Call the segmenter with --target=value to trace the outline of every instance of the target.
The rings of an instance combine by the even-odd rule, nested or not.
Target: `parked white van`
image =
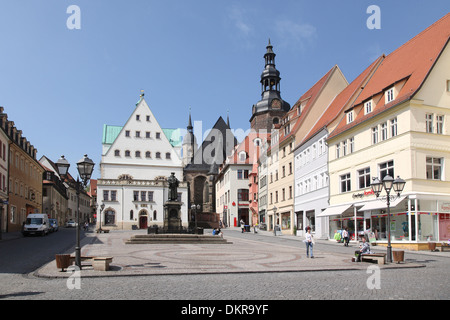
[[[35,214],[30,214],[28,215],[22,231],[23,235],[25,236],[33,234],[39,234],[43,236],[48,234],[49,232],[49,221],[48,216],[47,214],[37,213],[33,213]]]

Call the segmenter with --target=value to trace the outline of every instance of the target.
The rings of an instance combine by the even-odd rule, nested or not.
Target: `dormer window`
[[[394,94],[394,87],[391,87],[393,88],[388,89],[385,94],[385,103],[388,103],[394,100],[395,99]]]
[[[244,162],[247,158],[247,153],[244,151],[243,151],[239,153],[239,161]]]
[[[347,124],[352,123],[354,120],[354,111],[352,110],[348,112],[346,116],[347,118]]]
[[[372,111],[372,100],[365,102],[364,107],[364,109],[365,115],[371,113]]]

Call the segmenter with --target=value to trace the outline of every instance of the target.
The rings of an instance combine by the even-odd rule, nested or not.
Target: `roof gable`
[[[326,127],[341,115],[342,115],[342,111],[353,105],[353,103],[363,89],[365,85],[384,58],[384,56],[380,56],[342,91],[338,94],[328,107],[320,118],[305,137],[299,144],[300,145],[304,143],[310,139],[325,127]]]
[[[450,13],[449,13],[419,34],[407,42],[390,54],[384,59],[355,102],[349,108],[358,107],[375,96],[380,95],[384,95],[386,89],[388,89],[399,83],[403,84],[399,88],[394,100],[386,103],[384,98],[380,99],[372,113],[366,114],[360,111],[352,123],[347,124],[344,117],[340,122],[334,131],[330,134],[329,139],[367,120],[384,111],[396,106],[405,101],[412,99],[419,90],[434,66],[448,42],[450,35]]]
[[[152,164],[159,164],[160,161],[164,161],[164,164],[181,165],[181,161],[177,153],[174,149],[150,108],[143,97],[136,105],[136,107],[124,126],[119,130],[120,126],[106,126],[106,135],[104,127],[104,141],[111,142],[111,146],[105,154],[104,158],[115,157],[114,150],[118,149],[122,153],[120,161],[124,161],[128,163],[135,162],[142,165],[142,160],[145,159],[145,152],[150,151],[152,154]],[[123,153],[128,150],[132,153],[130,158],[124,160]],[[161,159],[155,159],[156,152],[161,153]],[[141,155],[137,160],[135,154],[136,151],[140,151]],[[165,158],[165,153],[171,153],[170,159]],[[146,138],[146,132],[150,132],[150,138]],[[128,131],[129,136],[126,135]]]

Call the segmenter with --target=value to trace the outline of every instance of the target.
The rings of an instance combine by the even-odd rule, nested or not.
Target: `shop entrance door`
[[[450,214],[440,214],[439,231],[439,240],[442,241],[448,241],[450,238]]]

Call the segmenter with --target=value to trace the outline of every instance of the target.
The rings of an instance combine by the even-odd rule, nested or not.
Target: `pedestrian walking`
[[[343,234],[344,242],[344,246],[347,246],[348,248],[349,238],[349,234],[347,226],[343,231],[342,236]]]
[[[304,242],[305,242],[306,246],[306,252],[307,258],[312,257],[310,258],[314,258],[313,249],[314,239],[312,234],[311,233],[311,228],[309,227],[307,227],[307,231]]]
[[[245,229],[244,225],[244,222],[242,218],[240,221],[241,231],[241,233],[244,233],[244,227]]]

